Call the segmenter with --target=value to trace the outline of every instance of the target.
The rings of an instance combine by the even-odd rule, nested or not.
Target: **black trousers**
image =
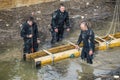
[[[89,55],[89,48],[85,48],[83,47],[81,55],[81,59],[83,60],[87,60],[87,64],[88,63],[92,64],[93,63],[92,58],[93,60],[93,55]]]
[[[24,46],[23,53],[29,53],[27,54],[31,53],[39,51],[38,50],[38,45],[37,40],[33,40],[33,41],[30,39],[25,39],[24,42]]]
[[[64,28],[63,27],[59,27],[58,30],[58,32],[55,32],[54,29],[52,29],[51,34],[52,34],[52,38],[51,42],[53,42],[54,43],[59,41],[63,39],[64,32]]]

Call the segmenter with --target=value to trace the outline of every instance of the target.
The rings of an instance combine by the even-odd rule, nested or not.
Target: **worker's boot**
[[[87,63],[92,64],[93,64],[93,63],[92,59],[88,60],[87,59]]]
[[[26,53],[24,53],[23,56],[23,60],[26,61]]]
[[[52,39],[51,42],[51,44],[55,44],[56,42],[56,41]]]

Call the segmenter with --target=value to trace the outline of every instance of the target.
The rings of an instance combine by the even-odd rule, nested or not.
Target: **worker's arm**
[[[66,16],[65,23],[67,27],[67,29],[71,27],[70,26],[69,16],[68,12],[66,12]]]
[[[26,27],[24,23],[22,26],[21,33],[21,37],[25,38],[29,37],[28,36],[26,32]]]
[[[92,55],[94,51],[94,33],[91,29],[90,33],[88,43],[89,41],[89,52],[90,50],[89,54]]]
[[[81,32],[78,39],[77,44],[78,45],[81,43],[82,39],[82,30]]]
[[[34,22],[35,32],[34,33],[37,39],[37,43],[40,43],[39,35],[38,28],[37,24],[35,23]]]
[[[82,39],[82,30],[79,36],[78,40],[76,44],[76,47],[74,48],[79,49],[80,48],[79,45],[81,43]]]
[[[34,33],[37,38],[39,38],[38,27],[36,23],[34,23],[35,31]]]
[[[57,22],[57,16],[58,14],[56,10],[52,15],[52,28],[57,29],[58,27],[56,20]]]

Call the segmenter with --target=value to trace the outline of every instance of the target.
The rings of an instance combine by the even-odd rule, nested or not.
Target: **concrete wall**
[[[54,0],[0,0],[0,9],[7,9],[17,7],[31,5],[32,4],[36,4],[44,2],[56,1]]]

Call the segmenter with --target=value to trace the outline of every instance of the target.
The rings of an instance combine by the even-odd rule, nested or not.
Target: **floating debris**
[[[78,79],[81,79],[83,77],[79,76],[78,75]]]
[[[38,14],[41,14],[41,11],[37,11]]]
[[[97,10],[98,9],[94,9],[95,13]]]
[[[10,24],[6,24],[7,28],[9,25]]]
[[[120,78],[118,75],[114,75],[115,80],[116,79]]]
[[[36,20],[41,20],[41,18],[36,18]]]
[[[1,18],[0,21],[3,21]]]
[[[99,6],[96,6],[96,8],[99,8]]]
[[[10,49],[7,49],[7,51],[10,51]]]
[[[22,27],[22,24],[20,24],[20,27]]]
[[[80,17],[83,19],[86,17],[82,16]]]
[[[90,3],[88,2],[86,3],[87,7]]]
[[[94,17],[95,16],[99,15],[99,13],[93,13]]]
[[[19,22],[20,21],[16,21],[17,25]]]
[[[96,78],[98,79],[94,79],[97,80],[103,80],[100,78]]]
[[[79,15],[75,15],[71,18],[79,18],[81,16]]]

